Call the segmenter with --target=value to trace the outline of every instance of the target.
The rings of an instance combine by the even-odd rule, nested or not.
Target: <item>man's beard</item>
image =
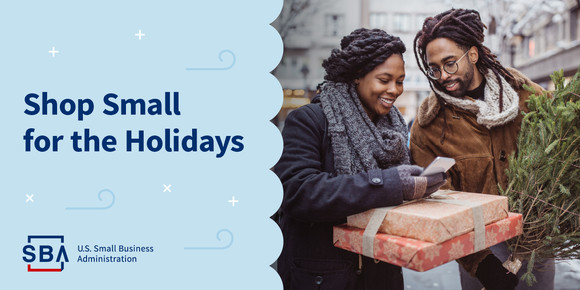
[[[465,97],[465,94],[468,90],[469,85],[472,83],[474,75],[474,70],[473,66],[470,66],[467,72],[462,76],[457,76],[454,78],[449,78],[441,84],[439,81],[435,81],[434,84],[438,90],[442,91],[451,96],[457,98],[461,98]],[[447,91],[446,85],[453,82],[457,82],[457,89],[453,91]]]

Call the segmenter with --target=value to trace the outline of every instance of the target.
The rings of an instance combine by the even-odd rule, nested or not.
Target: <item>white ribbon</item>
[[[374,240],[376,233],[377,235],[378,230],[386,216],[387,212],[391,209],[395,207],[394,205],[390,207],[386,207],[378,208],[374,209],[373,213],[367,225],[363,234],[362,254],[368,257],[374,258]]]

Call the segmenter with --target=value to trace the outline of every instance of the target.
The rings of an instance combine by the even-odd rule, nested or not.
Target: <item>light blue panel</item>
[[[282,154],[282,140],[277,128],[270,123],[282,104],[282,89],[277,79],[270,74],[281,59],[283,48],[280,36],[270,25],[282,9],[282,0],[222,1],[17,1],[1,5],[0,28],[4,42],[0,50],[1,95],[3,103],[0,107],[2,140],[0,144],[2,185],[0,197],[0,289],[282,289],[280,278],[269,265],[275,261],[283,245],[279,227],[269,218],[281,204],[282,186],[270,169]],[[170,92],[170,116],[162,108],[162,115],[103,114],[128,99],[159,100],[165,105],[165,92]],[[34,110],[34,106],[25,102],[26,95],[44,93],[67,112],[27,115],[24,110]],[[91,142],[89,152],[84,151],[85,130],[102,141],[109,135],[111,152],[106,152],[101,142],[97,153]],[[45,146],[44,137],[62,136],[56,151],[39,152],[34,145]],[[93,257],[136,258],[134,262],[85,262]],[[136,138],[143,131],[145,149],[140,153],[138,143],[128,146],[127,137]],[[25,152],[25,133],[31,128],[31,152]],[[56,260],[62,245],[69,261],[62,264]],[[78,106],[81,102],[93,110],[80,118]],[[82,137],[75,152],[71,137],[75,131]],[[150,252],[121,252],[120,246],[143,249]],[[174,92],[179,92],[178,115],[174,109]],[[104,101],[107,94],[118,95],[108,106]],[[59,269],[64,265],[62,272],[50,272],[46,269]],[[29,99],[36,104],[42,104],[40,99]],[[48,245],[52,248],[52,257],[48,254]]]

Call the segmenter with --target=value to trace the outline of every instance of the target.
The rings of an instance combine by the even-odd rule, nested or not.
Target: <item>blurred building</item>
[[[273,25],[280,31],[283,38],[285,51],[281,62],[274,72],[284,88],[284,102],[282,108],[275,121],[281,129],[288,113],[295,108],[308,103],[315,94],[317,85],[323,81],[324,73],[321,62],[329,56],[332,49],[338,46],[343,36],[360,27],[379,28],[400,37],[408,48],[404,56],[406,67],[405,91],[395,103],[408,122],[414,119],[418,105],[429,94],[430,89],[427,78],[419,71],[413,52],[413,41],[425,18],[452,8],[470,8],[479,11],[483,21],[487,26],[485,43],[500,60],[504,66],[513,66],[546,88],[550,88],[549,75],[556,70],[563,69],[567,75],[572,75],[580,64],[580,29],[579,0],[465,0],[459,1],[445,0],[407,0],[402,3],[396,0],[285,0],[283,12]]]
[[[502,63],[515,67],[531,79],[549,90],[553,88],[549,75],[558,70],[563,70],[565,75],[569,77],[575,73],[580,65],[580,0],[558,0],[542,1],[538,0],[520,1],[511,1],[503,0],[501,4],[501,8],[494,16],[495,21],[498,25],[498,36],[502,41],[500,50],[504,52],[501,56]]]
[[[315,94],[317,85],[324,80],[324,70],[321,62],[328,57],[332,49],[338,46],[343,36],[361,26],[361,0],[285,0],[282,13],[274,25],[279,31],[283,30],[284,52],[282,60],[274,72],[284,88],[284,101],[280,112],[277,117],[277,125],[281,128],[288,113],[299,106],[309,103]],[[281,19],[287,22],[280,23]],[[289,17],[295,17],[289,21]],[[301,8],[301,11],[294,11]]]

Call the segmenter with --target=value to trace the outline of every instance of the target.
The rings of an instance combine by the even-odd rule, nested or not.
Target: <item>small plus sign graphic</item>
[[[240,201],[238,200],[236,200],[234,195],[233,197],[232,195],[232,199],[227,202],[233,203],[232,204],[232,206],[235,206],[235,203]]]
[[[139,32],[136,34],[134,35],[139,37],[139,40],[141,40],[142,36],[144,36],[146,35],[142,33],[140,29]]]
[[[51,50],[47,52],[51,53],[53,58],[54,58],[56,53],[59,53],[59,51],[55,50],[55,48],[53,45],[52,50]]]
[[[171,187],[172,185],[171,184],[167,185],[163,184],[164,188],[163,192],[167,192],[165,191],[171,192],[170,186]]]
[[[30,202],[34,202],[33,198],[34,196],[34,194],[30,194],[29,196],[29,194],[25,194],[27,198],[26,201],[27,204],[30,200]]]

